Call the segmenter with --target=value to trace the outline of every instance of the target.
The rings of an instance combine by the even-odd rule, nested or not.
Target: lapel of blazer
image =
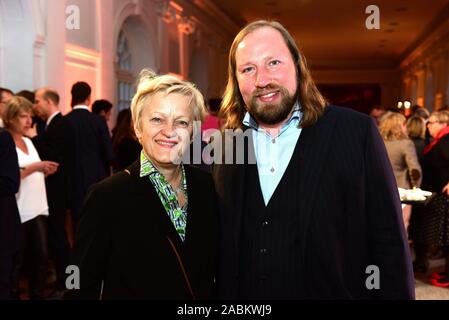
[[[160,198],[148,177],[140,177],[140,161],[136,160],[127,170],[133,178],[135,185],[133,192],[135,196],[136,203],[143,204],[138,206],[145,208],[145,212],[141,213],[142,219],[150,223],[156,223],[161,228],[161,232],[171,239],[179,251],[183,252],[182,242],[174,226],[161,202]]]
[[[217,196],[218,205],[223,208],[221,214],[226,216],[219,219],[221,220],[226,219],[232,225],[234,251],[237,253],[236,258],[239,257],[242,212],[244,197],[246,164],[235,164],[236,149],[235,137],[231,143],[226,143],[226,132],[222,137],[222,151],[221,156],[222,160],[222,164],[214,164],[212,171],[213,179]],[[230,151],[234,156],[232,164],[227,164],[225,161],[225,155],[229,153]],[[247,155],[248,151],[247,144],[245,144],[244,154]]]
[[[208,195],[201,194],[202,187],[197,179],[193,170],[189,165],[184,165],[185,170],[187,187],[188,193],[188,197],[187,220],[186,229],[185,248],[190,247],[189,244],[193,234],[198,235],[203,231],[197,229],[202,227],[202,221],[200,220],[202,211],[201,205],[202,201],[201,198]]]
[[[332,134],[335,121],[325,121],[328,119],[324,119],[330,111],[328,107],[321,119],[315,124],[310,127],[303,128],[299,139],[300,147],[300,156],[299,195],[302,199],[299,201],[300,215],[300,227],[301,245],[304,249],[306,234],[308,228],[313,207],[319,193],[317,189],[319,180],[324,179],[321,175],[323,166],[329,155],[329,151]],[[303,254],[306,250],[302,250]]]

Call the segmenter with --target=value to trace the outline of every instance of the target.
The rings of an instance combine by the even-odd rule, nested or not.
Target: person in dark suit
[[[392,169],[376,125],[370,117],[347,109],[328,105],[316,87],[307,68],[305,58],[286,29],[278,22],[258,21],[248,25],[236,36],[230,50],[229,76],[220,114],[225,120],[225,143],[225,159],[229,149],[234,152],[235,160],[213,165],[213,174],[219,206],[220,248],[218,279],[218,294],[223,299],[414,299],[414,286],[411,259],[402,219],[400,200]]]
[[[68,195],[69,206],[72,215],[73,227],[76,228],[80,209],[89,187],[110,175],[110,165],[113,159],[111,139],[105,120],[100,116],[93,114],[89,111],[89,107],[91,99],[91,89],[88,83],[82,82],[78,82],[73,85],[71,90],[73,110],[65,116],[63,120],[64,136],[64,157],[67,183],[68,183]]]
[[[436,286],[443,287],[449,287],[449,199],[446,194],[447,183],[449,180],[449,111],[435,111],[430,116],[427,122],[429,132],[433,138],[433,141],[425,147],[422,158],[423,176],[423,181],[422,185],[423,189],[438,194],[428,203],[421,214],[421,220],[418,226],[422,228],[421,232],[424,233],[424,243],[418,243],[416,254],[415,268],[424,267],[426,270],[428,265],[427,250],[429,246],[435,246],[442,250],[445,260],[445,270],[441,274],[433,273],[431,276],[431,283]],[[436,215],[435,211],[440,211]]]
[[[131,106],[135,132],[143,148],[139,158],[127,169],[95,185],[86,200],[82,212],[74,249],[74,265],[78,266],[81,280],[79,289],[68,291],[67,299],[206,299],[211,297],[214,283],[216,246],[215,194],[211,174],[180,162],[192,136],[194,125],[198,130],[204,117],[204,102],[201,94],[192,84],[168,75],[157,76],[147,71],[142,73],[138,87]]]
[[[67,234],[65,227],[65,219],[68,206],[67,203],[67,189],[65,175],[63,154],[64,146],[63,137],[64,139],[63,117],[58,107],[60,99],[58,93],[54,90],[50,88],[41,88],[36,91],[35,96],[34,110],[37,116],[45,122],[44,132],[35,136],[32,140],[42,160],[47,160],[59,163],[58,171],[53,175],[47,176],[45,180],[48,204],[49,208],[49,215],[47,223],[48,229],[48,243],[50,255],[54,263],[56,274],[56,286],[54,289],[54,297],[61,296],[61,292],[65,289],[65,270],[69,263],[70,247]]]
[[[12,267],[13,258],[19,247],[20,218],[17,206],[15,195],[18,192],[20,184],[20,174],[17,155],[14,142],[11,136],[6,129],[0,127],[0,300],[5,300],[9,298]]]

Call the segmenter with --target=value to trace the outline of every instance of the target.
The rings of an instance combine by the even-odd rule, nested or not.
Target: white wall
[[[0,27],[2,34],[3,45],[0,63],[0,85],[7,87],[15,92],[24,89],[32,90],[34,86],[34,42],[36,34],[33,25],[31,0],[0,0]]]
[[[80,30],[67,30],[66,33],[67,42],[75,45],[93,50],[99,50],[99,40],[97,12],[96,0],[66,0],[65,2],[66,6],[75,5],[79,7],[80,11]]]

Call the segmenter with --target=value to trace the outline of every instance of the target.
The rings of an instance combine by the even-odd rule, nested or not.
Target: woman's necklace
[[[181,169],[181,175],[179,184],[177,188],[173,188],[174,193],[177,195],[182,192],[184,193],[183,179],[184,177],[182,167]]]

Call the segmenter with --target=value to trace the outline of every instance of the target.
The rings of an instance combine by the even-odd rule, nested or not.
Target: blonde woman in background
[[[11,298],[19,299],[19,279],[24,253],[30,248],[32,259],[30,265],[31,269],[29,283],[29,299],[38,300],[45,298],[45,293],[47,265],[47,242],[46,217],[49,213],[45,185],[45,176],[54,174],[58,168],[59,164],[51,161],[41,161],[37,151],[30,139],[26,137],[31,128],[33,111],[31,102],[22,97],[15,96],[7,102],[4,120],[5,126],[13,138],[18,156],[18,163],[21,170],[20,175],[20,187],[16,199],[21,221],[21,237],[19,251],[14,259],[12,278]]]
[[[426,125],[425,119],[419,116],[411,116],[407,121],[406,125],[409,138],[413,141],[416,151],[419,160],[422,157],[425,145],[425,141]]]
[[[380,133],[385,143],[387,151],[394,173],[398,187],[405,189],[409,189],[420,186],[422,178],[422,172],[421,167],[418,161],[416,150],[414,144],[407,134],[406,123],[406,118],[401,114],[393,112],[388,112],[381,117],[379,127]],[[407,205],[403,207],[403,218],[406,231],[408,228],[411,213],[411,205]]]

